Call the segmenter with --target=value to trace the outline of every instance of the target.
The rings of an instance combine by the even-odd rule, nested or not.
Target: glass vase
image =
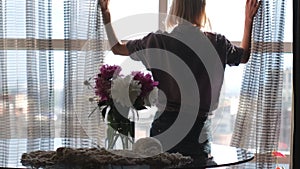
[[[116,150],[120,149],[127,150],[131,150],[134,142],[134,134],[135,122],[131,121],[129,121],[125,123],[123,122],[117,123],[113,123],[107,122],[106,125],[106,136],[105,145],[106,149],[116,149]]]
[[[108,149],[126,149],[130,150],[132,149],[132,145],[134,142],[135,134],[135,124],[134,119],[130,119],[129,115],[130,111],[130,108],[121,106],[122,105],[112,105],[106,114],[106,133],[105,148]]]

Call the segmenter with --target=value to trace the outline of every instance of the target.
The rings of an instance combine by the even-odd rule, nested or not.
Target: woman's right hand
[[[100,6],[102,12],[104,12],[108,11],[108,8],[109,0],[98,0],[98,2]]]
[[[251,42],[252,30],[253,20],[261,4],[261,0],[248,0],[246,1],[245,12],[245,24],[243,38],[241,44],[241,46],[244,50],[244,55],[241,60],[241,63],[247,63],[249,59],[250,55],[251,47]]]
[[[103,12],[108,10],[108,8],[109,0],[98,0],[98,5],[100,5],[100,7]]]

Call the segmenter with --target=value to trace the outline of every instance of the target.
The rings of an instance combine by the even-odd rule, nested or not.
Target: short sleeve
[[[226,64],[230,65],[231,66],[238,66],[241,62],[241,60],[244,55],[244,49],[240,47],[234,45],[223,35],[218,34],[217,40],[218,42],[218,46],[223,46],[224,52],[225,52],[226,60]]]
[[[131,59],[138,61],[143,61],[145,58],[145,52],[143,50],[147,48],[147,45],[148,41],[153,34],[154,33],[149,33],[149,34],[142,38],[143,39],[129,40],[126,44],[126,46],[129,52]]]
[[[238,66],[241,62],[241,60],[244,55],[244,49],[240,47],[238,47],[234,45],[229,42],[228,41],[227,48],[227,64],[231,66]]]

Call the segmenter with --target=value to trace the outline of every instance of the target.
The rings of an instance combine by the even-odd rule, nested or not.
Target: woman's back
[[[225,37],[218,34],[209,33],[200,31],[200,29],[190,24],[182,24],[174,28],[173,32],[160,32],[148,34],[145,38],[128,42],[127,47],[132,58],[143,62],[147,69],[151,71],[155,80],[159,81],[159,85],[158,87],[161,91],[159,96],[159,106],[163,107],[167,110],[179,110],[181,104],[189,106],[195,103],[195,99],[201,101],[195,104],[201,105],[199,111],[203,111],[207,112],[216,108],[218,104],[218,99],[223,81],[223,77],[226,61],[231,61],[227,64],[239,64],[243,51],[241,48],[233,52],[234,47],[227,41]],[[205,60],[213,60],[214,65],[207,65]],[[187,97],[182,97],[182,94],[189,96]],[[215,56],[207,58],[212,55],[211,52]]]

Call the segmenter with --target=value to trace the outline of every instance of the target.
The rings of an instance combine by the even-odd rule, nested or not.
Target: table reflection
[[[180,167],[180,169],[194,169],[212,168],[226,166],[230,166],[248,162],[254,159],[254,154],[251,152],[247,150],[240,148],[222,145],[212,144],[212,157],[206,160],[200,159],[195,159],[193,163],[182,167]],[[176,168],[172,168],[173,169],[175,169]]]

